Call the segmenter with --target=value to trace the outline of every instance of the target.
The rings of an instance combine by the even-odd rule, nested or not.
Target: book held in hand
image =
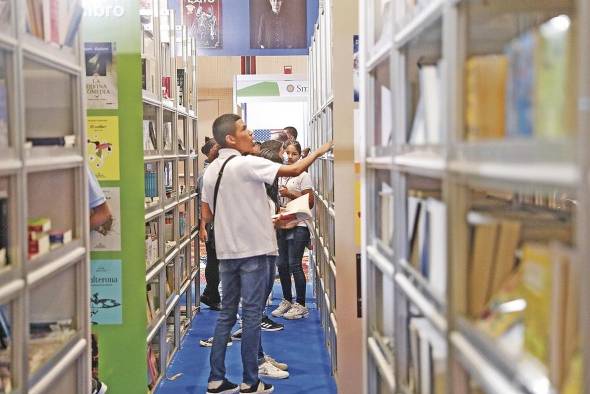
[[[312,213],[309,206],[309,194],[304,194],[288,203],[283,211],[278,214],[273,215],[273,219],[277,219],[281,221],[288,222],[285,225],[298,223],[299,222],[312,219]]]

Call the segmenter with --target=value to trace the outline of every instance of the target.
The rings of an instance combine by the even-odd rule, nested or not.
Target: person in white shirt
[[[290,320],[308,317],[309,311],[305,305],[306,293],[306,278],[303,269],[302,260],[305,249],[310,240],[310,232],[305,222],[301,222],[292,228],[278,230],[277,234],[279,249],[278,267],[283,295],[283,299],[277,308],[271,314],[276,317],[283,317]],[[279,192],[281,196],[281,206],[285,205],[290,201],[308,193],[311,208],[314,202],[312,180],[308,173],[304,172],[295,177],[282,177],[279,181]],[[296,141],[290,141],[285,144],[285,148],[289,164],[297,163],[301,158],[301,145]],[[295,283],[296,295],[296,302],[293,304],[291,278],[292,276]]]
[[[268,277],[269,259],[274,259],[277,254],[277,245],[273,221],[270,215],[265,184],[272,184],[276,176],[295,177],[302,173],[319,157],[331,149],[331,142],[326,144],[303,160],[291,165],[282,165],[253,155],[241,156],[253,149],[252,133],[240,117],[233,114],[224,114],[213,122],[213,135],[221,147],[218,158],[210,164],[204,174],[201,207],[200,240],[207,241],[206,225],[214,220],[215,242],[222,287],[222,306],[215,329],[210,359],[211,371],[207,388],[207,394],[252,393],[272,393],[273,386],[260,381],[258,375],[258,353],[260,337],[260,327]],[[242,346],[243,384],[239,387],[226,379],[225,361],[226,345],[230,338],[231,330],[235,323],[240,297],[242,301]],[[218,193],[214,192],[218,183]]]

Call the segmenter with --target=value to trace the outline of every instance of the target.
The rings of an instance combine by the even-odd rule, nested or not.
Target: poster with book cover
[[[91,260],[91,283],[90,300],[91,318],[92,324],[114,325],[123,323],[122,314],[122,294],[121,287],[122,281],[121,260]]]
[[[183,0],[183,9],[185,20],[188,30],[189,36],[195,38],[197,43],[197,48],[206,48],[210,49],[217,48],[223,48],[222,25],[222,0]]]
[[[119,157],[119,125],[117,116],[87,116],[87,144],[88,164],[99,181],[120,180]]]
[[[117,71],[116,73],[116,46],[114,42],[86,42],[85,47],[86,89],[87,103],[87,109],[118,109]]]
[[[112,216],[110,220],[109,220],[98,228],[90,232],[91,251],[121,251],[121,230],[120,195],[120,187],[103,187],[102,189],[111,212]]]

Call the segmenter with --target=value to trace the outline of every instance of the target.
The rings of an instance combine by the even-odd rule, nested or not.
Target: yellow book
[[[466,118],[467,140],[503,139],[505,135],[505,114],[506,86],[508,67],[508,62],[506,56],[502,55],[473,56],[466,62]]]
[[[489,289],[491,285],[494,259],[495,256],[498,227],[498,222],[477,224],[474,228],[473,242],[471,248],[468,282],[468,308],[469,314],[473,317],[478,317],[483,311],[488,301]]]
[[[526,302],[526,307],[524,315],[524,323],[525,327],[524,342],[525,349],[531,354],[547,365],[549,353],[548,349],[550,334],[550,319],[553,281],[552,276],[552,255],[549,246],[535,243],[524,243],[522,250],[522,295]]]

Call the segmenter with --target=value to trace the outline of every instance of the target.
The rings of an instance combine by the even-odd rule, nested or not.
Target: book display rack
[[[356,34],[357,18],[349,12],[351,2],[321,1],[318,20],[312,39],[308,64],[310,80],[310,102],[309,145],[314,150],[329,139],[335,141],[334,153],[328,153],[314,163],[309,171],[314,184],[315,195],[314,216],[314,242],[310,260],[310,269],[313,273],[315,293],[327,348],[330,356],[332,370],[340,387],[346,387],[345,392],[361,392],[361,359],[357,358],[361,348],[360,337],[361,325],[360,310],[350,306],[357,305],[357,284],[356,255],[358,251],[355,245],[353,216],[342,214],[337,217],[337,212],[353,212],[355,208],[355,195],[354,184],[355,170],[350,155],[354,145],[353,112],[357,106],[353,100],[353,88],[350,76],[353,70],[352,51],[352,36]],[[335,32],[346,39],[335,40]]]
[[[363,204],[363,273],[365,316],[364,354],[368,362],[364,389],[371,393],[590,393],[588,291],[583,284],[590,272],[587,262],[588,206],[588,108],[590,47],[588,40],[590,5],[584,0],[544,0],[535,2],[436,0],[363,0],[361,4],[361,60]]]
[[[78,1],[59,0],[52,3],[51,19],[37,1],[0,1],[0,392],[42,393],[88,392],[90,388],[90,331],[88,306],[89,292],[89,258],[87,176],[84,163],[86,138],[83,84],[83,51],[78,32],[82,9]]]
[[[119,80],[119,101],[127,100],[125,108],[119,106],[120,136],[121,166],[121,204],[125,203],[133,217],[122,217],[123,236],[134,237],[132,242],[122,242],[121,254],[96,254],[96,258],[104,259],[121,258],[123,269],[124,314],[120,326],[99,323],[95,331],[99,334],[101,361],[107,371],[120,371],[109,375],[101,375],[105,382],[119,392],[136,392],[140,386],[153,393],[164,376],[171,361],[198,310],[199,298],[198,214],[196,180],[198,176],[197,151],[196,43],[188,34],[181,15],[165,0],[130,2],[123,17],[89,17],[87,41],[114,42],[118,52],[117,66],[126,79],[137,76],[137,84],[127,86],[128,81]],[[126,359],[120,354],[121,338],[133,338],[133,347]],[[114,186],[107,181],[101,182],[101,186]],[[130,110],[127,102],[138,107]],[[126,57],[126,51],[138,57]]]

